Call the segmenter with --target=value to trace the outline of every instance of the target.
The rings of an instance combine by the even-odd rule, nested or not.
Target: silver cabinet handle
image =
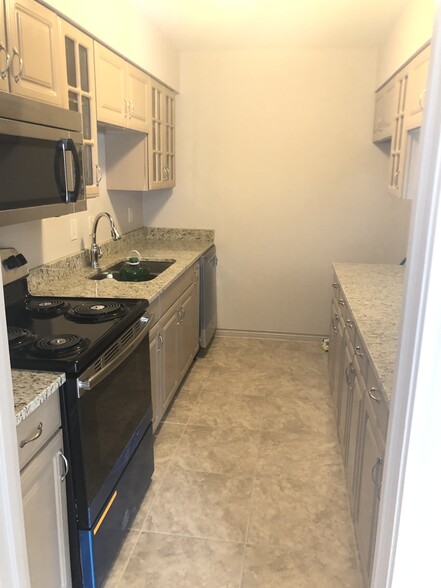
[[[419,98],[419,105],[421,110],[424,110],[425,102],[425,98],[427,90],[426,87],[420,95]]]
[[[0,41],[0,54],[3,50],[5,52],[6,60],[6,62],[4,70],[0,70],[0,76],[3,80],[7,77],[7,73],[10,65],[10,61],[11,61],[9,53],[7,51],[6,47],[3,42]]]
[[[132,118],[134,111],[134,106],[133,102],[129,100],[129,118]]]
[[[159,343],[158,347],[157,352],[160,352],[163,346],[163,337],[159,332],[158,335],[158,339]]]
[[[38,430],[36,434],[32,437],[28,439],[24,440],[23,440],[19,443],[20,448],[24,448],[27,444],[32,442],[36,440],[42,435],[43,429],[43,424],[41,421],[37,427]]]
[[[97,163],[96,165],[96,186],[98,187],[100,184],[102,180],[102,172],[101,168]]]
[[[364,355],[362,351],[361,350],[360,346],[357,345],[355,348],[355,355],[357,355],[359,357],[364,357]]]
[[[394,187],[398,189],[399,187],[399,178],[400,170],[397,170],[394,175]]]
[[[380,456],[380,459],[379,457],[371,470],[371,478],[375,488],[378,499],[380,496],[380,492],[382,483],[382,479],[377,479],[377,469],[383,465],[383,460]]]
[[[346,319],[348,320],[345,320],[345,324],[348,328],[352,329],[354,325],[352,321],[350,319]]]
[[[339,320],[339,316],[336,312],[334,315],[333,324],[333,330],[335,334],[338,334],[338,329],[337,325],[340,319]]]
[[[337,283],[332,283],[332,288],[337,289],[339,289],[339,284]]]
[[[371,399],[380,404],[381,398],[380,394],[377,396],[376,397],[375,392],[379,393],[379,392],[375,387],[371,387],[368,393]]]
[[[125,112],[124,116],[126,119],[129,118],[129,101],[127,97],[124,98],[125,108]]]
[[[338,304],[343,307],[347,304],[345,302],[343,299],[339,299]]]
[[[18,51],[14,46],[13,50],[12,63],[16,55],[18,57],[19,69],[17,74],[12,73],[16,83],[20,81],[22,75],[23,69],[23,60]]]
[[[61,450],[58,453],[58,454],[62,459],[64,463],[64,472],[60,477],[60,481],[63,482],[66,478],[69,471],[69,466],[67,458],[65,456]]]

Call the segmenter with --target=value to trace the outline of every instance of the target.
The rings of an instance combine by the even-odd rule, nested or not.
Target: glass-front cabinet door
[[[84,145],[83,150],[83,168],[85,189],[87,197],[97,196],[99,192],[99,183],[101,179],[101,171],[98,165],[97,150],[97,131],[95,98],[93,44],[93,40],[83,33],[65,21],[60,19],[63,43],[67,94],[64,97],[64,106],[74,111],[80,112],[82,116]]]
[[[149,155],[150,159],[149,172],[149,189],[155,189],[170,188],[176,186],[175,171],[175,97],[174,93],[155,80],[151,81],[151,100],[150,104],[151,112],[151,131],[149,137]]]

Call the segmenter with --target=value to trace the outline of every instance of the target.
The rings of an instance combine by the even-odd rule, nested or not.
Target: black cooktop
[[[11,363],[13,368],[62,371],[73,375],[79,373],[88,365],[126,329],[144,313],[148,305],[148,301],[143,299],[100,299],[57,297],[36,297],[28,294],[24,297],[16,296],[12,303],[6,305],[6,314]]]

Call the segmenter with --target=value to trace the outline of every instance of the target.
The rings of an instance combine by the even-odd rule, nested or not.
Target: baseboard
[[[236,330],[237,329],[217,329],[215,335],[217,337],[260,339],[268,339],[285,341],[322,342],[323,338],[329,335],[313,335],[298,333],[286,333],[262,331]]]

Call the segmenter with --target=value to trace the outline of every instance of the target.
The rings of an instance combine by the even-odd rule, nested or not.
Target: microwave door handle
[[[74,164],[75,180],[73,191],[69,191],[66,184],[66,195],[69,202],[76,202],[78,198],[79,193],[81,184],[81,176],[80,159],[75,144],[72,139],[67,139],[65,149],[65,151],[70,151],[72,154]]]
[[[69,198],[66,159],[66,140],[62,139],[57,142],[56,148],[55,161],[55,177],[57,185],[61,198],[64,202],[68,202]],[[62,164],[62,170],[60,164],[60,159]]]

